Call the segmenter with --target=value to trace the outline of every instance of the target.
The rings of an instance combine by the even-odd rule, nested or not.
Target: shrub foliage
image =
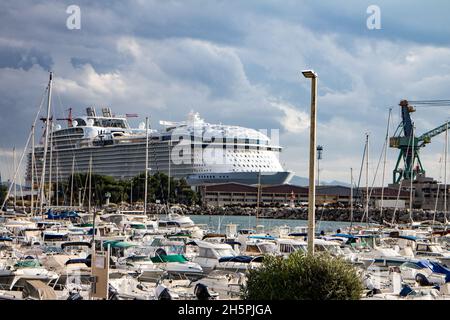
[[[265,257],[263,264],[260,268],[249,270],[247,283],[242,289],[242,298],[249,300],[355,300],[360,298],[363,291],[363,285],[355,267],[343,259],[334,257],[327,253],[317,253],[314,255],[309,255],[298,251],[291,254],[286,258],[270,256]]]

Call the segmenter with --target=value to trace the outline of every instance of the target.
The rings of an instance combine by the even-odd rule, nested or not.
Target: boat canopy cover
[[[23,291],[23,295],[25,298],[28,297],[33,298],[39,300],[57,300],[57,296],[53,288],[44,283],[43,281],[39,280],[27,280],[24,285]]]
[[[108,245],[112,248],[129,248],[137,245],[130,243],[118,240],[108,240],[103,242],[103,247],[107,249]]]
[[[79,218],[79,216],[77,212],[73,211],[66,211],[59,214],[54,214],[51,208],[47,212],[47,218],[50,219],[54,219],[52,220],[58,219],[77,218]]]
[[[241,256],[228,256],[219,258],[219,262],[230,262],[249,263],[255,261],[257,262],[262,261],[263,256],[258,256],[258,257],[239,255]]]
[[[209,238],[221,237],[226,238],[226,235],[225,234],[215,233],[207,233],[209,234],[205,234],[202,239],[203,240]]]
[[[272,236],[268,235],[252,235],[247,238],[252,239],[270,240],[275,240],[276,238]]]
[[[61,253],[63,252],[62,248],[55,246],[46,246],[42,248],[42,252],[45,253]]]
[[[186,233],[177,233],[175,234],[171,234],[166,236],[166,238],[170,239],[169,238],[185,237],[190,237],[190,234]]]
[[[241,243],[240,242],[231,240],[229,240],[225,241],[226,244],[233,245],[239,245],[240,247]]]
[[[82,263],[88,265],[86,266],[90,266],[91,261],[90,260],[90,259],[77,258],[75,259],[70,259],[65,262],[65,265],[74,264],[78,264]]]
[[[398,237],[398,238],[403,239],[414,241],[417,241],[418,238],[414,236],[411,236],[401,235],[399,236]]]
[[[295,233],[289,233],[288,236],[297,236],[295,237],[307,236],[307,233],[297,232],[293,232]]]
[[[145,255],[134,255],[126,257],[126,260],[129,261],[147,261],[150,259]]]
[[[141,230],[146,229],[146,228],[145,224],[141,223],[132,223],[130,224],[129,224],[132,229],[136,229]]]
[[[78,242],[66,242],[61,244],[61,248],[63,249],[67,247],[78,246],[86,246],[90,248],[91,247],[91,243],[89,242],[84,242],[80,241]]]
[[[353,235],[349,234],[338,233],[331,236],[337,237],[341,237],[350,239],[357,238]]]
[[[29,268],[40,267],[41,265],[38,260],[32,259],[28,259],[17,262],[14,266],[16,268]]]
[[[93,223],[82,223],[78,224],[75,224],[72,226],[77,227],[84,228],[89,227],[93,227]]]
[[[186,263],[188,260],[184,255],[180,254],[174,254],[172,255],[159,255],[151,258],[151,261],[155,263],[176,262]]]

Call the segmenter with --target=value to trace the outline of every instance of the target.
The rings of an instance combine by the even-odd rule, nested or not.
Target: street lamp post
[[[315,172],[316,150],[316,113],[317,99],[316,101],[317,93],[317,81],[318,75],[312,70],[305,70],[301,72],[305,78],[311,79],[311,99],[310,122],[310,129],[309,174],[308,208],[308,235],[307,239],[308,245],[308,254],[314,254],[315,221]]]

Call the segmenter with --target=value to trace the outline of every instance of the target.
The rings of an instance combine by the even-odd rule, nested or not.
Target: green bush
[[[249,270],[247,284],[242,288],[241,297],[248,300],[356,300],[360,298],[363,291],[363,287],[361,279],[358,274],[355,267],[341,258],[337,258],[332,256],[327,253],[317,253],[314,255],[308,255],[298,251],[293,253],[286,259],[280,257],[266,256],[262,266],[257,269]]]
[[[0,185],[0,207],[3,202],[7,194],[7,187],[5,185],[1,184]]]

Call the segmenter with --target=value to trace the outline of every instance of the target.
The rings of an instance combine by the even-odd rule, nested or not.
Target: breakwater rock
[[[190,215],[220,215],[235,216],[249,215],[256,216],[258,210],[254,207],[241,207],[237,206],[231,207],[221,207],[209,206],[205,207],[197,206],[188,206],[180,205],[179,209],[183,214]],[[331,221],[367,221],[367,217],[364,214],[364,209],[358,208],[354,209],[353,214],[349,208],[316,208],[316,220]],[[308,211],[308,207],[260,207],[258,214],[259,218],[276,219],[294,219],[307,220]],[[384,221],[391,222],[395,213],[394,223],[405,223],[410,222],[410,215],[409,210],[401,209],[395,210],[391,208],[386,208],[381,211],[380,209],[369,209],[369,221],[374,222],[380,222]],[[420,221],[435,220],[440,222],[444,222],[444,212],[437,212],[418,209],[414,209],[411,215],[414,221]],[[162,205],[155,205],[150,208],[153,212],[162,213],[164,209]]]

